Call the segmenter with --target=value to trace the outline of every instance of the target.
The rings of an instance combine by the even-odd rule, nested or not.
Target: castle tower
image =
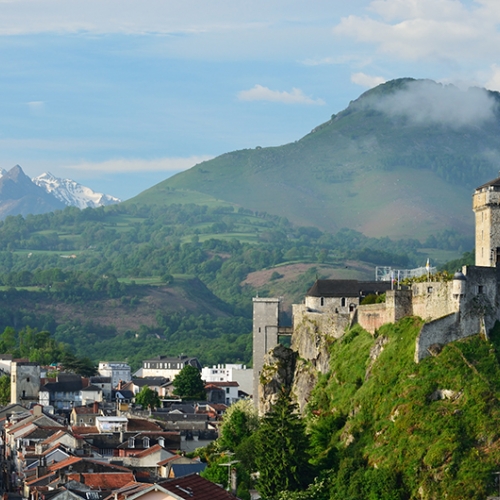
[[[40,368],[38,364],[22,360],[13,360],[11,367],[11,403],[14,404],[16,403],[26,407],[29,407],[31,403],[37,403],[40,387]]]
[[[476,253],[475,262],[476,266],[495,267],[500,260],[500,177],[477,188],[473,196],[473,210],[475,213],[475,249]]]
[[[254,404],[258,407],[258,392],[260,376],[263,366],[264,357],[267,352],[278,344],[279,322],[280,299],[276,298],[253,298],[253,394]]]

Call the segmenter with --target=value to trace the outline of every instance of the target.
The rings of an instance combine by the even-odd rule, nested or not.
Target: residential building
[[[184,367],[189,365],[194,367],[201,371],[202,367],[197,358],[183,355],[177,357],[159,356],[149,359],[143,361],[143,365],[141,369],[137,371],[134,375],[138,377],[164,377],[170,380],[172,380]]]
[[[111,384],[112,388],[116,388],[120,381],[128,382],[132,379],[130,366],[126,363],[122,362],[116,362],[104,361],[99,363],[98,369],[98,373],[102,376],[111,378]]]
[[[241,364],[225,364],[223,365],[215,365],[211,367],[204,367],[201,371],[201,378],[206,382],[237,382],[239,385],[239,389],[249,395],[252,394],[253,388],[253,369]]]

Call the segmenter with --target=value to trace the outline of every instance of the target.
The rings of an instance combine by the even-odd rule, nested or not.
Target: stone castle
[[[353,280],[318,280],[307,293],[303,304],[293,305],[293,326],[282,326],[280,319],[280,300],[275,298],[254,298],[253,303],[253,324],[254,400],[262,412],[266,411],[266,399],[273,392],[272,379],[281,378],[280,383],[289,383],[294,386],[299,406],[304,407],[309,389],[315,384],[318,373],[325,373],[329,370],[328,343],[333,338],[340,338],[348,327],[358,324],[372,334],[385,323],[393,323],[407,316],[418,316],[426,320],[416,340],[415,359],[417,363],[447,343],[480,333],[486,337],[500,315],[500,177],[477,188],[473,196],[473,210],[475,214],[475,226],[476,260],[474,266],[464,266],[462,270],[456,272],[451,281],[430,281],[415,283],[406,289],[394,289],[390,282],[364,282]],[[293,369],[275,357],[268,357],[268,353],[279,345],[279,337],[283,335],[291,336],[291,347],[293,354]],[[362,300],[369,294],[385,294],[385,302],[375,304],[361,305]]]

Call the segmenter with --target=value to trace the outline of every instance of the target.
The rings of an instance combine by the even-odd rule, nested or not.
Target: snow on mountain
[[[7,172],[5,169],[1,168],[0,169],[0,178],[4,176]]]
[[[69,206],[75,206],[82,209],[89,207],[94,208],[100,206],[104,206],[119,203],[121,200],[110,195],[95,192],[91,189],[69,179],[65,179],[57,178],[48,171],[32,179],[34,183],[65,204]]]

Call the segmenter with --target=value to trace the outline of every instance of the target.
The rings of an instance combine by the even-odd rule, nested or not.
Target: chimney
[[[46,458],[44,457],[40,457],[39,461],[39,465],[37,466],[36,473],[36,477],[39,478],[43,476],[47,473]]]
[[[95,414],[99,413],[99,403],[96,401],[94,401],[93,406],[93,413]]]

